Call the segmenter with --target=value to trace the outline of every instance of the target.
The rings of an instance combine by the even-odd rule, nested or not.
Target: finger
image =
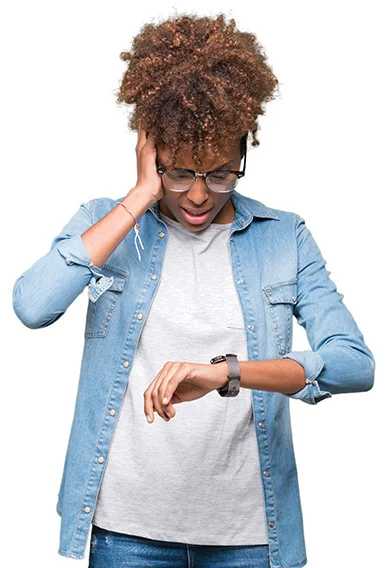
[[[161,400],[162,404],[167,405],[172,401],[176,390],[179,384],[187,378],[189,378],[189,374],[191,370],[191,366],[187,363],[184,362],[179,364],[179,366],[175,373],[170,377],[168,381],[164,381],[164,382],[161,388]]]
[[[146,135],[146,131],[143,127],[141,123],[141,121],[139,118],[138,124],[137,143],[136,148],[137,152],[140,152],[145,144],[146,144],[147,139]]]
[[[144,393],[144,412],[147,420],[151,423],[154,421],[154,413],[153,404],[151,396],[151,393],[149,389],[145,389],[147,390]]]
[[[158,378],[164,369],[164,367],[162,367],[155,377],[153,381],[152,381],[144,392],[144,412],[149,423],[154,422],[154,411],[156,410],[154,405],[153,394],[154,387]]]
[[[161,407],[164,413],[170,418],[174,417],[176,413],[173,404],[174,403],[179,401],[177,396],[175,396],[175,391],[181,381],[183,381],[187,373],[188,368],[186,363],[182,362],[174,363],[165,368],[165,373],[160,374],[160,376],[156,381],[156,388],[158,397],[157,408]],[[165,392],[171,393],[167,403],[163,402],[165,396]]]
[[[169,404],[165,405],[165,411],[170,418],[173,418],[176,414],[176,412],[172,403],[167,403]]]
[[[165,420],[169,420],[169,418],[165,412],[163,406],[160,401],[158,394],[158,389],[160,384],[170,368],[173,366],[173,363],[167,362],[160,370],[148,388],[149,394],[151,398],[152,408]]]
[[[185,363],[180,362],[175,364],[174,368],[166,375],[159,388],[160,403],[164,405],[168,403],[170,399],[177,387],[180,381],[175,380],[177,376],[182,376],[181,373],[183,374],[186,370]]]
[[[182,381],[186,371],[185,368],[185,364],[178,362],[170,366],[166,371],[160,378],[157,382],[157,395],[158,397],[157,406],[161,406],[164,410],[168,405],[164,402],[165,394],[167,390],[173,394],[177,387],[180,381],[176,380],[176,376],[180,376]]]
[[[159,387],[167,372],[168,371],[163,371],[159,376],[152,390],[152,395],[151,393],[152,398],[153,406],[158,414],[167,421],[170,419],[166,411],[166,407],[161,402],[159,394]]]

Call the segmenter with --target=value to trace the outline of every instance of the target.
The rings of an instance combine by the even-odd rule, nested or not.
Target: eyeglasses
[[[222,168],[206,172],[197,172],[194,170],[181,168],[169,169],[159,164],[157,156],[156,161],[157,172],[162,175],[165,189],[176,192],[184,192],[189,190],[198,177],[204,178],[207,186],[211,191],[219,193],[227,193],[234,190],[239,179],[245,175],[247,140],[247,133],[240,139],[240,153],[244,160],[243,168],[241,171]]]

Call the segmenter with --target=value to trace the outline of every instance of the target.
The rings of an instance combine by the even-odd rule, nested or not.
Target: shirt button
[[[249,324],[248,327],[248,329],[253,330],[254,329],[254,325],[253,324]]]
[[[258,424],[258,426],[262,428],[263,426],[264,428],[264,422],[263,421],[259,421]]]
[[[243,283],[243,279],[241,277],[238,281],[237,279],[237,284],[239,284]]]
[[[109,410],[109,414],[112,416],[114,416],[116,412],[114,408],[112,408]]]
[[[264,476],[270,476],[270,474],[269,470],[264,470],[263,472]]]
[[[104,461],[105,461],[103,456],[99,456],[98,458],[98,462],[100,463],[104,463]]]
[[[275,522],[273,521],[269,521],[268,525],[269,525],[270,528],[274,528],[275,526]]]
[[[156,280],[157,279],[157,275],[156,274],[152,274],[151,277],[152,280]]]
[[[126,369],[129,365],[129,360],[128,362],[127,360],[123,362],[123,365]]]
[[[137,319],[141,320],[143,318],[143,314],[142,313],[138,313],[137,318]]]
[[[89,513],[91,512],[91,508],[89,506],[85,506],[83,510],[85,511],[83,512]]]
[[[162,231],[161,231],[158,233],[160,238],[163,238],[165,235],[166,234]]]

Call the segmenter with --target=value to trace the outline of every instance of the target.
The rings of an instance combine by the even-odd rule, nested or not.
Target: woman
[[[374,358],[327,270],[325,261],[303,218],[292,212],[273,209],[236,191],[236,182],[246,175],[247,136],[250,131],[256,146],[257,116],[263,114],[262,105],[273,97],[277,82],[254,35],[236,30],[234,19],[185,16],[146,26],[134,40],[132,51],[121,54],[128,63],[118,94],[118,101],[136,104],[129,126],[137,130],[137,182],[122,199],[98,198],[83,204],[55,238],[48,253],[22,274],[14,285],[13,305],[19,319],[33,329],[55,323],[87,285],[89,299],[79,388],[57,505],[61,521],[59,554],[83,559],[90,527],[90,568],[170,566],[272,568],[303,566],[307,562],[298,484],[289,413],[290,397],[313,405],[340,392],[367,391],[374,385]],[[293,315],[305,327],[311,350],[291,351]]]

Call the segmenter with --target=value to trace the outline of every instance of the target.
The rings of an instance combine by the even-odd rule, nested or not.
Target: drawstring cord
[[[137,237],[138,239],[142,250],[144,250],[144,247],[140,236],[139,229],[139,225],[136,223],[134,226],[135,234],[135,238],[134,240],[137,252],[138,257],[141,262],[141,256],[137,243]]]
[[[137,240],[137,238],[139,242],[142,249],[143,250],[144,250],[144,246],[141,239],[139,231],[140,227],[135,216],[134,215],[123,202],[119,202],[118,205],[120,205],[124,207],[127,212],[131,215],[134,220],[134,226],[135,236],[134,241],[136,248],[137,254],[140,261],[141,261],[141,254],[138,247]]]

